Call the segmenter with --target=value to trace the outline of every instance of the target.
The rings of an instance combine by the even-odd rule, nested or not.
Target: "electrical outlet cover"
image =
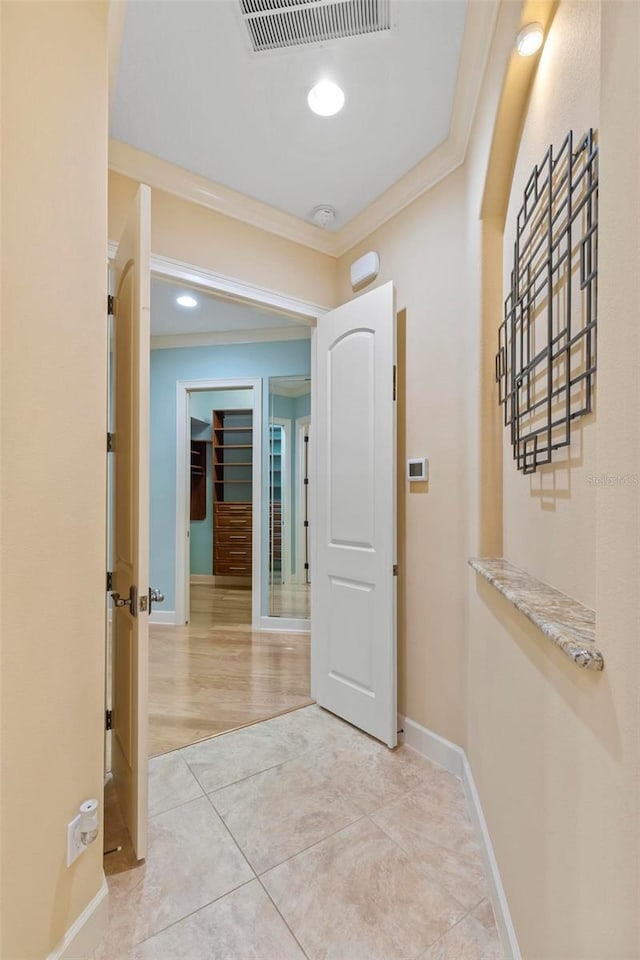
[[[67,865],[68,867],[83,853],[86,848],[81,839],[80,823],[81,821],[80,813],[68,824],[67,833]]]

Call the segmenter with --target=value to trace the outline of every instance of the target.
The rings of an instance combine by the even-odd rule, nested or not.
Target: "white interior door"
[[[139,188],[115,255],[114,390],[115,407],[113,560],[112,719],[112,771],[123,815],[138,859],[145,858],[147,845],[148,719],[149,512],[149,380],[150,322],[150,189],[144,185]]]
[[[319,704],[392,747],[397,743],[396,593],[396,502],[395,303],[393,283],[388,283],[320,317],[317,330],[317,369],[314,454],[316,470],[315,560],[312,597],[312,692]]]

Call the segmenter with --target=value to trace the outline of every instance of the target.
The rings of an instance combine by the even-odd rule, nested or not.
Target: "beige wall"
[[[107,136],[106,5],[101,3],[1,3],[2,26],[2,831],[2,960],[44,960],[102,886],[102,835],[69,870],[66,866],[66,827],[84,798],[101,797],[103,780],[104,670],[106,303],[106,164]]]
[[[638,541],[637,491],[609,491],[607,506],[617,515],[618,553],[601,549],[610,528],[601,522],[601,494],[587,476],[616,470],[621,456],[637,465],[638,438],[632,398],[637,396],[637,334],[611,318],[607,290],[627,289],[626,301],[632,299],[632,273],[622,270],[615,244],[637,245],[637,224],[621,229],[615,238],[606,231],[607,220],[619,218],[613,204],[632,187],[632,176],[621,179],[613,136],[629,114],[630,88],[638,97],[637,74],[633,44],[618,46],[629,29],[630,4],[566,2],[559,6],[534,84],[513,182],[514,202],[529,167],[551,141],[559,142],[571,126],[580,135],[589,124],[599,128],[602,155],[597,417],[586,418],[572,445],[572,464],[544,470],[534,484],[517,475],[508,450],[504,450],[504,555],[597,608],[598,634],[607,665],[602,676],[581,672],[488,586],[469,575],[468,751],[489,825],[523,955],[530,960],[626,960],[639,955],[637,936],[637,825],[633,784],[637,774],[637,689]],[[541,483],[561,492],[543,504],[537,490]],[[618,384],[608,369],[613,356],[620,369]],[[605,44],[600,18],[616,39]],[[628,359],[629,369],[620,364],[620,352]]]
[[[597,471],[595,413],[575,424],[570,447],[555,454],[553,464],[541,467],[534,476],[525,476],[514,467],[507,431],[503,431],[504,553],[515,563],[593,608],[595,604],[595,515],[596,485],[591,481]],[[515,221],[522,202],[525,186],[534,166],[541,161],[551,143],[558,149],[571,128],[577,139],[591,127],[599,127],[600,74],[600,3],[581,0],[576,3],[561,3],[541,56],[523,130],[513,177],[504,235],[504,291],[508,290],[515,238]]]
[[[336,306],[336,262],[334,258],[154,188],[152,192],[152,253],[169,257],[325,307]],[[109,175],[109,239],[116,241],[124,224],[128,207],[137,189],[137,182],[111,171]]]
[[[601,149],[600,313],[597,412],[582,429],[581,461],[544,471],[545,481],[567,491],[546,510],[535,488],[516,473],[509,450],[492,443],[496,420],[492,365],[503,298],[500,215],[482,225],[480,218],[498,96],[521,12],[518,4],[503,4],[466,165],[343,257],[339,264],[339,297],[349,297],[348,265],[365,248],[381,252],[382,280],[394,279],[406,315],[405,398],[400,410],[401,456],[430,456],[430,488],[409,493],[403,478],[399,486],[401,531],[400,706],[410,717],[466,747],[482,801],[523,955],[528,960],[633,960],[640,955],[638,936],[638,671],[640,532],[637,484],[600,489],[586,481],[590,473],[640,475],[638,422],[639,339],[637,330],[638,274],[638,4],[561,2],[532,91],[513,181],[514,198],[520,193],[524,176],[550,142],[563,139],[570,125],[579,135],[590,123],[599,128]],[[532,571],[598,608],[598,632],[607,665],[602,675],[582,672],[464,564],[488,542],[500,553],[503,520],[505,553]],[[511,176],[502,179],[505,202],[511,191]],[[480,488],[495,479],[495,491]]]

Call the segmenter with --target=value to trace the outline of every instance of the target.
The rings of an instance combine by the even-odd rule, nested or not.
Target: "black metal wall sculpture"
[[[552,460],[553,451],[569,445],[571,422],[591,411],[596,365],[598,182],[598,149],[593,129],[589,131],[575,147],[571,131],[556,154],[551,146],[540,164],[534,168],[525,189],[523,204],[518,214],[510,288],[504,307],[504,318],[499,329],[499,348],[496,358],[496,376],[499,386],[499,401],[504,409],[504,425],[510,428],[510,437],[517,468],[527,474]]]

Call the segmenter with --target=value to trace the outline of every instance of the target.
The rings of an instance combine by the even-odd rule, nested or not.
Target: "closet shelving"
[[[213,495],[214,517],[213,571],[215,576],[252,577],[252,528],[253,412],[249,409],[236,410],[212,410]]]

